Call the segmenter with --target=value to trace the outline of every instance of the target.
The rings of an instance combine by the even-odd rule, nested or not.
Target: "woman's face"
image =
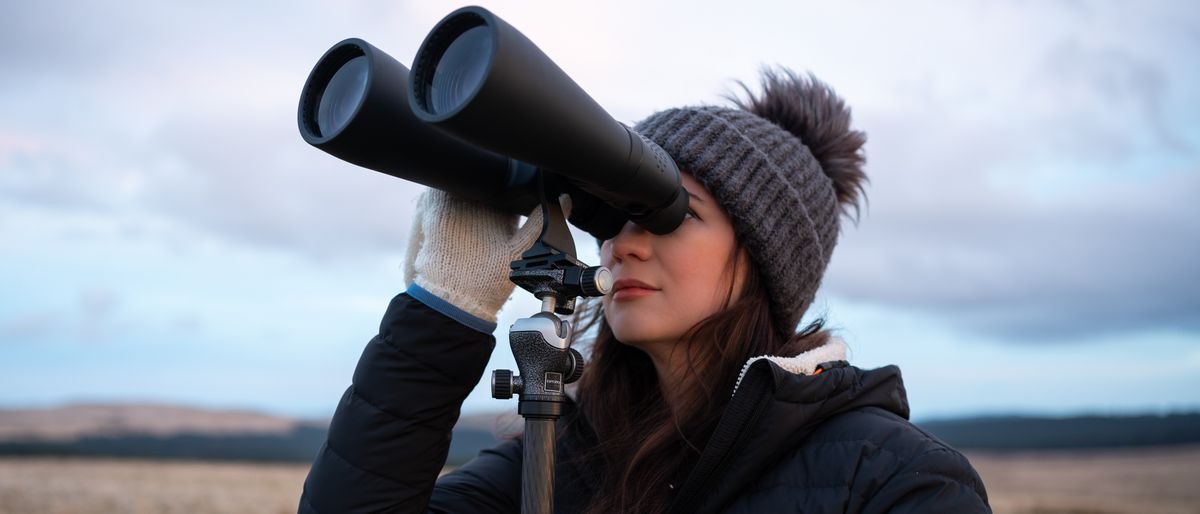
[[[734,293],[730,301],[736,300],[748,266],[739,265],[734,277],[732,256],[735,248],[735,236],[730,220],[708,191],[690,175],[684,174],[681,182],[690,194],[689,214],[676,230],[666,235],[655,235],[629,221],[618,235],[602,244],[600,250],[602,264],[611,270],[614,280],[613,291],[602,299],[606,319],[618,340],[652,353],[659,348],[671,348],[694,325],[723,308],[732,283]]]

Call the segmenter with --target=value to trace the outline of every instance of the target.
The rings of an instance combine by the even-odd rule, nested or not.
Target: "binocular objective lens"
[[[488,30],[483,26],[477,26],[462,33],[449,45],[436,65],[430,85],[430,105],[434,114],[452,111],[477,90],[483,79],[493,51],[493,43]]]
[[[348,123],[355,112],[365,93],[368,73],[368,62],[366,56],[357,56],[346,62],[330,79],[322,94],[317,114],[317,124],[322,136],[327,136],[337,133]]]

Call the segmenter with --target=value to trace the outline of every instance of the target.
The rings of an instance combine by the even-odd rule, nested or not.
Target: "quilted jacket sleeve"
[[[435,483],[448,455],[451,430],[459,416],[461,404],[481,377],[496,340],[491,335],[467,327],[403,293],[391,301],[377,334],[367,345],[356,368],[352,383],[340,400],[330,426],[326,443],[321,448],[306,479],[299,507],[301,513],[427,512],[502,512],[517,501],[511,497],[519,494],[520,450],[503,445],[482,455],[466,468],[485,470],[477,473],[458,472],[434,493]],[[509,477],[517,477],[517,486],[514,490]]]
[[[981,479],[966,459],[959,453],[949,448],[942,447],[928,449],[888,478],[864,506],[862,513],[991,513],[986,492]]]

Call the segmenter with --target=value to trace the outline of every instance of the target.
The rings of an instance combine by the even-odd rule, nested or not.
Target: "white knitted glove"
[[[480,319],[494,323],[498,312],[509,297],[515,286],[508,278],[510,262],[519,258],[520,254],[529,248],[540,233],[543,217],[540,207],[535,209],[523,226],[517,228],[518,217],[478,203],[460,199],[438,189],[427,189],[419,198],[406,253],[404,279],[406,284],[414,284]]]

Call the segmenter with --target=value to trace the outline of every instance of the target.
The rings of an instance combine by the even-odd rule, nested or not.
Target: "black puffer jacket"
[[[758,359],[747,366],[735,394],[695,469],[679,490],[671,513],[990,512],[983,484],[964,456],[907,421],[908,407],[898,368],[891,366],[869,371],[843,366],[814,376],[788,372],[786,359]],[[479,380],[495,342],[491,336],[465,327],[402,293],[391,302],[378,334],[368,345],[331,423],[328,437],[307,478],[299,508],[300,513],[378,512],[519,513],[521,449],[519,440],[505,442],[438,480],[447,455],[451,431],[463,399]],[[556,513],[579,512],[590,496],[594,477],[559,457],[555,483]],[[569,455],[580,442],[564,436],[558,443],[559,455]]]

